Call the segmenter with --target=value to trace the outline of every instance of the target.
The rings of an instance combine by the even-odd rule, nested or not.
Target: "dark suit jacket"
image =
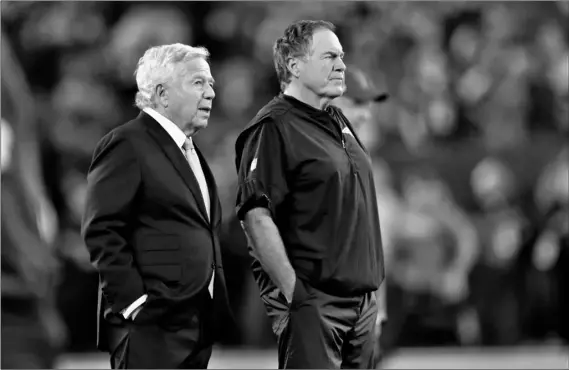
[[[208,166],[197,148],[210,193],[211,205],[211,223],[208,219],[198,183],[185,157],[174,141],[159,123],[142,111],[137,118],[115,129],[101,139],[95,150],[88,176],[88,191],[82,231],[92,261],[100,276],[99,324],[98,347],[102,350],[112,350],[115,344],[108,342],[107,328],[121,325],[120,312],[144,294],[148,294],[148,300],[136,318],[138,324],[157,324],[162,328],[176,330],[188,323],[189,315],[196,306],[198,298],[206,291],[213,269],[215,271],[214,310],[227,313],[227,297],[218,235],[221,221],[221,208],[214,179]]]

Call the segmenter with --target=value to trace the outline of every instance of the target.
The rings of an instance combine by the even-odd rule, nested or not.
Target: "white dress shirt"
[[[174,141],[184,156],[188,161],[192,159],[187,157],[183,146],[186,140],[187,139],[192,140],[191,138],[187,138],[183,131],[173,122],[151,108],[144,108],[143,111],[150,116],[155,119]],[[142,305],[147,301],[147,294],[144,294],[124,310],[122,312],[123,317],[128,318]],[[209,194],[207,187],[207,183],[204,181],[198,181],[202,194]],[[215,273],[214,273],[208,287],[211,296],[213,297],[213,290]],[[210,215],[210,211],[208,208],[207,211],[208,216]],[[196,154],[193,154],[197,157],[194,160],[199,161]],[[192,167],[189,162],[188,162],[188,166]],[[197,178],[199,174],[195,174]],[[201,188],[205,186],[205,189]]]

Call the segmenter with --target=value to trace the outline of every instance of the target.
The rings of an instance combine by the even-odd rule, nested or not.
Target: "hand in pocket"
[[[292,296],[289,306],[291,309],[295,309],[304,304],[310,296],[308,292],[304,282],[300,279],[297,278],[294,286],[294,290]]]

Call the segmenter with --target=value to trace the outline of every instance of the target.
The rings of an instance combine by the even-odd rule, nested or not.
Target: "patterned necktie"
[[[209,220],[210,214],[210,200],[209,193],[206,180],[201,166],[200,161],[192,141],[190,138],[186,138],[186,140],[183,145],[185,156],[198,182],[202,195],[204,201],[207,214]]]
[[[183,149],[185,153],[185,156],[197,180],[200,188],[205,205],[208,217],[209,220],[210,216],[210,199],[206,180],[200,162],[199,158],[194,147],[193,142],[190,138],[186,138],[186,139],[183,145]],[[209,283],[208,290],[212,298],[213,296],[213,290],[214,284],[215,270]]]

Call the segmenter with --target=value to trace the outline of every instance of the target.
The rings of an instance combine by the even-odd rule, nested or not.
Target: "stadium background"
[[[224,213],[224,257],[231,299],[238,323],[228,324],[226,336],[210,367],[274,367],[274,341],[249,271],[245,242],[233,216],[235,179],[233,143],[238,132],[278,88],[271,57],[271,45],[291,21],[304,18],[334,21],[347,55],[345,63],[363,68],[376,84],[389,91],[392,99],[374,108],[374,116],[361,130],[374,159],[388,271],[388,320],[382,340],[386,355],[385,367],[567,367],[568,306],[561,289],[569,266],[567,245],[569,184],[567,139],[569,132],[569,2],[22,2],[2,1],[2,120],[16,131],[16,147],[26,152],[16,163],[39,193],[44,192],[52,213],[44,224],[57,262],[54,298],[57,315],[51,319],[62,354],[59,367],[106,367],[106,359],[95,351],[97,277],[90,266],[79,232],[85,188],[85,176],[95,144],[107,131],[137,115],[133,100],[136,89],[133,73],[137,60],[150,45],[178,42],[208,47],[212,55],[211,65],[217,93],[209,126],[197,139],[218,181]],[[460,249],[467,255],[462,271],[445,273],[446,265]],[[427,280],[440,288],[418,284]],[[25,159],[37,153],[37,161]]]

